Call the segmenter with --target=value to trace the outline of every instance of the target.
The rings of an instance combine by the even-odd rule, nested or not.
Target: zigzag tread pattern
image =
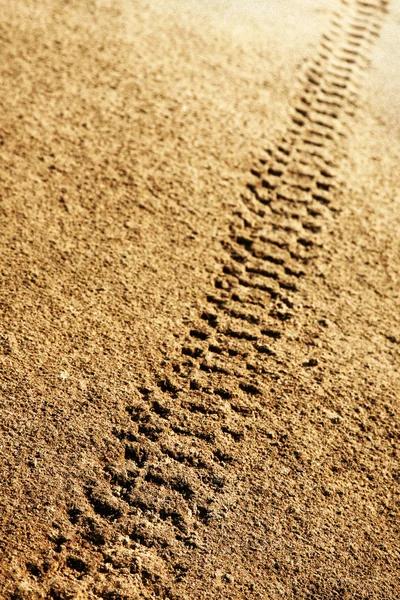
[[[140,389],[137,400],[126,406],[129,424],[116,429],[113,433],[121,446],[121,462],[104,467],[104,479],[86,487],[86,506],[70,506],[69,517],[81,548],[96,548],[100,572],[109,573],[109,565],[135,588],[149,591],[150,597],[176,598],[173,588],[165,581],[181,582],[189,565],[176,559],[176,544],[189,555],[194,548],[202,550],[201,530],[222,520],[227,510],[223,493],[229,488],[231,498],[234,488],[231,465],[240,459],[239,449],[246,432],[248,420],[262,414],[266,374],[270,372],[270,362],[279,363],[277,348],[296,309],[298,291],[313,264],[325,223],[334,217],[338,163],[357,103],[358,92],[372,46],[378,35],[387,5],[383,0],[343,1],[339,10],[333,14],[329,29],[322,37],[318,48],[300,76],[290,109],[286,130],[273,148],[266,149],[252,170],[241,198],[241,206],[232,217],[229,239],[222,240],[223,266],[197,318],[182,337],[179,354],[164,367],[154,384]],[[66,557],[65,567],[79,582],[89,576],[89,569],[84,559],[68,555],[68,542],[57,540]],[[110,523],[121,540],[113,548],[104,531]],[[114,588],[111,595],[94,591],[99,597],[126,598]],[[51,598],[57,598],[57,591],[52,590]]]

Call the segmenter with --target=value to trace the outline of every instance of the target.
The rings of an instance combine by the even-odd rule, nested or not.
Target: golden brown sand
[[[400,125],[400,3],[395,0],[175,1],[109,0],[0,0],[0,215],[0,328],[1,392],[0,597],[9,600],[242,599],[396,599],[400,596],[399,497],[400,198],[399,193]]]

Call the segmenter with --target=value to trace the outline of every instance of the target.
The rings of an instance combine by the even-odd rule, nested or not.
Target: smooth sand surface
[[[400,202],[400,4],[398,0],[173,1],[117,0],[0,0],[0,310],[0,472],[0,597],[9,600],[252,599],[397,599],[400,594],[399,494]]]

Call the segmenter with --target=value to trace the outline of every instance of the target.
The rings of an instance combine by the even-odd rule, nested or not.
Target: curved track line
[[[131,424],[114,432],[123,449],[124,457],[119,465],[105,467],[103,481],[96,481],[86,489],[87,504],[83,507],[70,506],[69,518],[75,528],[77,544],[96,552],[100,571],[106,572],[108,563],[123,577],[130,577],[155,597],[173,598],[174,594],[165,579],[179,582],[188,566],[175,560],[175,544],[190,550],[202,546],[197,530],[224,517],[224,491],[233,489],[231,463],[239,459],[237,450],[245,434],[247,418],[262,410],[264,379],[270,361],[278,361],[276,349],[296,309],[298,287],[311,269],[325,221],[335,212],[335,191],[337,187],[337,164],[354,111],[361,79],[368,62],[369,51],[379,32],[387,1],[342,1],[316,51],[300,76],[285,132],[272,149],[267,149],[249,176],[249,182],[242,195],[242,207],[232,216],[231,235],[222,244],[224,263],[197,319],[182,338],[180,354],[160,374],[153,387],[140,389],[141,400],[126,407]],[[110,524],[122,539],[129,555],[128,568],[106,540],[105,529]],[[86,577],[86,562],[68,555],[65,564],[70,575],[81,581]],[[103,598],[124,598],[115,589],[109,597],[93,585],[93,594]],[[49,597],[57,598],[57,590],[52,590]]]

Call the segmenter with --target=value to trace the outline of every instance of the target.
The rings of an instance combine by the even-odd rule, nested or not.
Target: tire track
[[[286,129],[273,148],[266,150],[252,170],[238,210],[232,217],[229,238],[222,241],[223,266],[197,318],[182,337],[180,353],[163,368],[152,386],[140,388],[137,400],[126,407],[129,423],[113,431],[122,448],[123,458],[119,464],[105,466],[103,480],[90,483],[85,489],[86,503],[69,507],[69,518],[75,532],[75,542],[86,552],[95,550],[99,572],[110,573],[110,592],[93,586],[94,593],[104,598],[125,598],[124,593],[115,590],[118,576],[159,598],[174,598],[173,585],[184,577],[191,551],[202,548],[201,532],[203,528],[221,520],[229,507],[226,503],[234,497],[233,463],[240,461],[240,450],[248,420],[261,413],[270,365],[279,363],[279,345],[295,313],[299,288],[312,268],[320,247],[325,223],[336,213],[335,196],[338,185],[337,167],[355,110],[363,73],[368,65],[369,52],[379,32],[387,1],[342,1],[340,11],[334,13],[328,31],[322,37],[319,47],[302,72],[291,105]],[[66,555],[65,564],[70,576],[83,581],[91,568],[83,556]],[[68,542],[59,539],[56,544],[68,554]],[[64,597],[54,587],[50,598]],[[110,540],[109,528],[117,534]]]

